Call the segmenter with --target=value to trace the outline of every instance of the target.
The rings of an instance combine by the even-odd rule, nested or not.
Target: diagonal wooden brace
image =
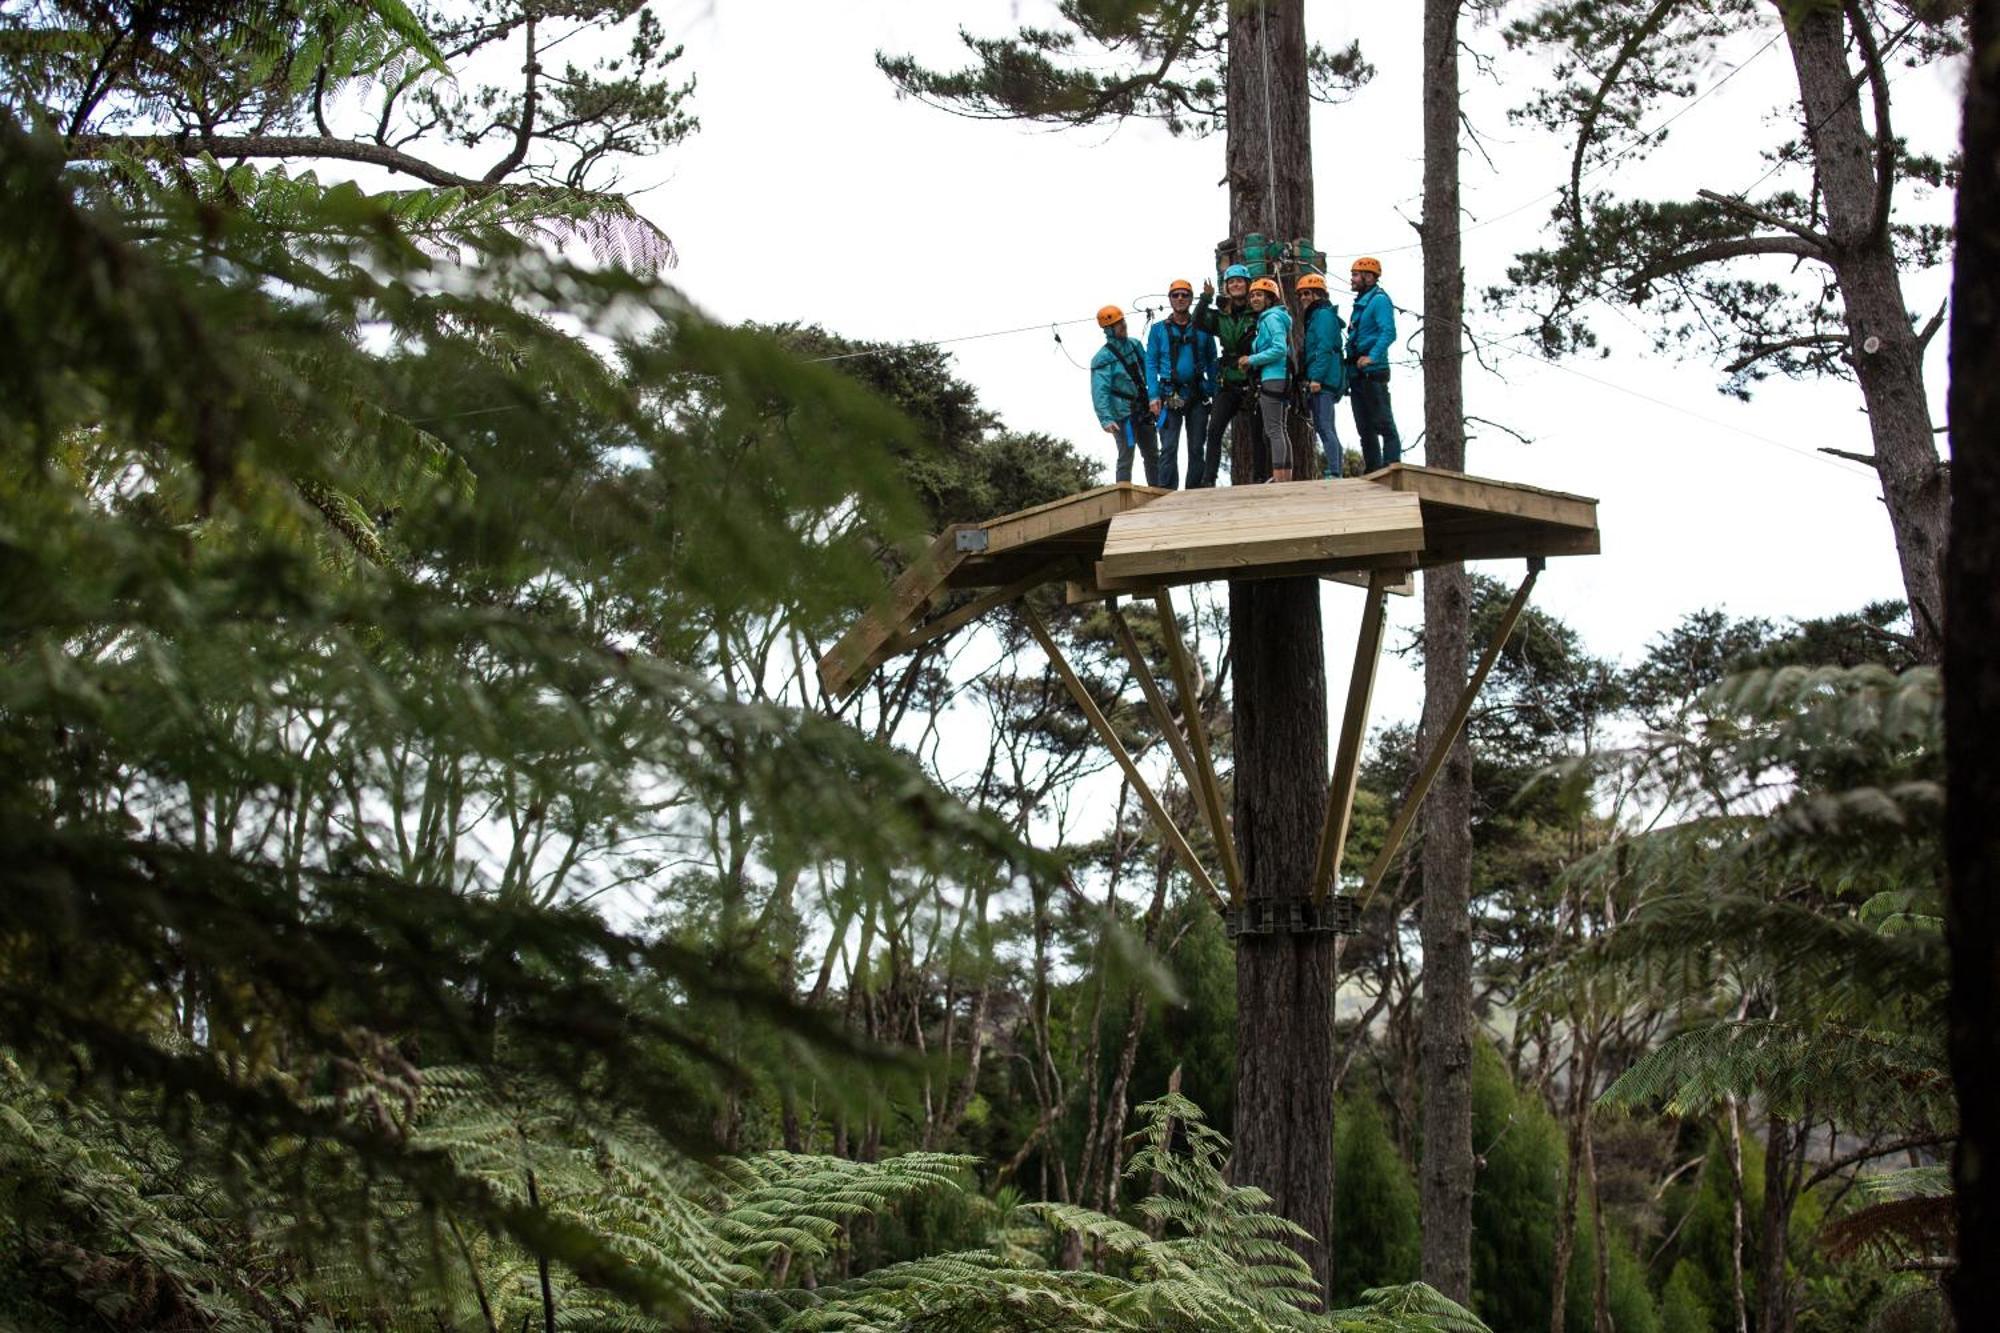
[[[1221,856],[1232,903],[1240,898],[1241,891],[1226,838],[1226,826],[1220,818],[1219,800],[1211,801],[1209,791],[1203,784],[1195,756],[1181,730],[1133,632],[1114,599],[1107,606],[1107,611],[1120,646],[1133,670],[1142,692],[1179,766],[1190,793],[1195,796]],[[1190,730],[1199,725],[1198,717],[1190,722]]]
[[[1192,877],[1219,911],[1227,909],[1212,879],[1145,779],[1084,685],[1065,658],[1041,617],[1025,600],[1020,605],[1026,623],[1076,703],[1153,818],[1163,837],[1186,865]]]
[[[1389,585],[1406,576],[1402,570],[1376,570],[1371,573],[1354,659],[1345,711],[1334,758],[1325,817],[1321,831],[1311,889],[1315,898],[1323,898],[1333,887],[1347,840],[1380,651]]]
[[[1154,601],[1195,759],[1200,783],[1199,792],[1223,860],[1223,870],[1229,886],[1232,906],[1240,906],[1243,900],[1243,877],[1229,817],[1214,766],[1212,748],[1202,714],[1191,655],[1181,634],[1170,590],[1162,586],[1153,593]]]
[[[1412,826],[1422,804],[1467,721],[1472,706],[1484,682],[1512,634],[1540,572],[1543,562],[1538,557],[1530,561],[1529,572],[1515,593],[1445,727],[1417,775],[1410,792],[1388,830],[1382,847],[1364,875],[1363,901],[1375,891]]]

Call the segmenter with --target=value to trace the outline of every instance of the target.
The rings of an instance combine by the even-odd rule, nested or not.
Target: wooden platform
[[[1365,477],[1175,492],[1126,484],[1101,487],[981,523],[948,528],[893,584],[885,601],[862,617],[820,662],[822,685],[837,696],[849,693],[881,662],[949,632],[994,606],[1048,582],[1067,581],[1072,601],[1136,593],[1200,582],[1314,575],[1366,583],[1370,574],[1459,561],[1594,554],[1600,549],[1594,499],[1401,463]],[[948,611],[936,608],[952,590],[990,590]]]

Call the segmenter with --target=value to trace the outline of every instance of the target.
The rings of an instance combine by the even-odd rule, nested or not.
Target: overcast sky
[[[930,341],[1030,325],[1035,331],[952,343],[959,371],[1012,428],[1050,432],[1110,461],[1089,407],[1085,362],[1099,337],[1089,320],[1098,305],[1155,298],[1175,276],[1201,281],[1227,225],[1221,138],[1174,137],[1150,123],[1076,132],[973,121],[897,97],[872,62],[878,49],[960,64],[959,27],[990,36],[1054,17],[1043,0],[942,4],[932,0],[673,0],[659,9],[697,78],[698,134],[626,184],[652,186],[638,202],[679,246],[678,283],[720,318],[813,321],[850,338]],[[1552,561],[1537,601],[1578,628],[1594,651],[1630,660],[1684,613],[1705,607],[1776,618],[1829,614],[1902,593],[1890,532],[1872,471],[1813,452],[1821,446],[1870,451],[1858,391],[1849,383],[1768,384],[1749,405],[1720,396],[1712,364],[1658,356],[1639,315],[1606,309],[1597,321],[1611,355],[1553,366],[1504,343],[1487,357],[1498,375],[1468,365],[1467,409],[1529,438],[1475,426],[1468,471],[1598,497],[1604,554]],[[1402,307],[1421,309],[1420,259],[1408,221],[1420,211],[1419,4],[1316,2],[1308,6],[1309,36],[1333,46],[1358,37],[1380,74],[1348,103],[1313,110],[1318,244],[1336,258],[1380,254],[1385,287]],[[1621,164],[1621,185],[1661,198],[1749,187],[1767,168],[1758,151],[1791,136],[1792,66],[1772,24],[1717,53],[1701,84],[1715,90],[1673,123],[1671,141],[1648,161]],[[1469,149],[1464,162],[1468,291],[1501,281],[1511,255],[1536,243],[1569,147],[1505,115],[1548,75],[1546,60],[1503,56],[1500,86],[1466,71],[1467,110],[1496,166]],[[1895,77],[1897,130],[1917,148],[1949,154],[1958,133],[1951,72],[1915,69]],[[1361,592],[1326,585],[1329,686],[1343,688]],[[1421,703],[1418,675],[1392,662],[1377,694],[1378,721],[1414,715]],[[1412,367],[1394,379],[1396,414],[1407,445],[1422,429],[1421,375]],[[1949,285],[1943,269],[1906,278],[1908,302],[1928,316]],[[1945,337],[1936,338],[1928,367],[1934,418],[1943,424]],[[1475,334],[1505,340],[1517,327],[1474,311]],[[1391,599],[1396,624],[1416,623],[1420,599]],[[1469,29],[1474,46],[1500,55],[1497,30]],[[1057,347],[1046,326],[1062,319],[1066,347]],[[1944,219],[1947,202],[1918,205]],[[1487,568],[1513,580],[1518,564]],[[1342,438],[1355,439],[1343,404]]]

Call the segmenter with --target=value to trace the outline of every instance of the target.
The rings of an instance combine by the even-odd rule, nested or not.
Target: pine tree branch
[[[1707,189],[1698,189],[1697,196],[1747,217],[1791,233],[1814,247],[1809,257],[1824,258],[1831,249],[1831,239],[1824,234],[1767,209],[1754,205],[1739,197]]]
[[[1581,181],[1584,161],[1601,112],[1621,73],[1645,42],[1656,33],[1680,0],[1658,0],[1653,9],[1630,33],[1613,60],[1579,121],[1577,140],[1573,153],[1569,199],[1573,226],[1582,227]]]
[[[339,137],[260,135],[138,135],[82,134],[67,140],[67,160],[99,160],[122,152],[153,158],[191,158],[206,154],[219,158],[266,159],[318,158],[351,161],[397,171],[436,186],[461,188],[471,193],[489,193],[500,187],[494,182],[460,175],[398,149]]]
[[[1660,278],[1674,275],[1705,264],[1733,258],[1769,255],[1788,255],[1826,262],[1827,256],[1825,249],[1813,241],[1795,236],[1760,235],[1714,241],[1653,260],[1625,279],[1623,286],[1638,289]]]

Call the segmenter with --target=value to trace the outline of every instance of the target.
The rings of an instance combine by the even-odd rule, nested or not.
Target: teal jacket
[[[1250,369],[1257,372],[1263,383],[1287,380],[1292,321],[1289,311],[1281,304],[1270,307],[1259,316],[1250,357]]]
[[[1347,360],[1352,362],[1362,355],[1368,355],[1374,363],[1367,369],[1371,373],[1385,373],[1396,338],[1396,329],[1393,302],[1377,284],[1357,295],[1353,303],[1352,320],[1348,331]]]
[[[1331,301],[1318,301],[1304,315],[1304,343],[1302,353],[1301,379],[1306,382],[1318,382],[1324,390],[1341,397],[1346,387],[1346,366],[1343,359],[1343,337],[1344,323]]]
[[[1196,326],[1215,336],[1218,344],[1221,382],[1225,385],[1240,385],[1246,382],[1246,373],[1237,367],[1237,357],[1251,354],[1256,317],[1246,304],[1240,309],[1232,309],[1226,304],[1212,305],[1209,295],[1202,295],[1192,313]]]
[[[1109,426],[1121,422],[1146,409],[1148,397],[1145,368],[1145,349],[1137,339],[1127,337],[1119,339],[1107,331],[1105,345],[1098,350],[1091,363],[1091,387],[1092,401],[1100,426]]]

